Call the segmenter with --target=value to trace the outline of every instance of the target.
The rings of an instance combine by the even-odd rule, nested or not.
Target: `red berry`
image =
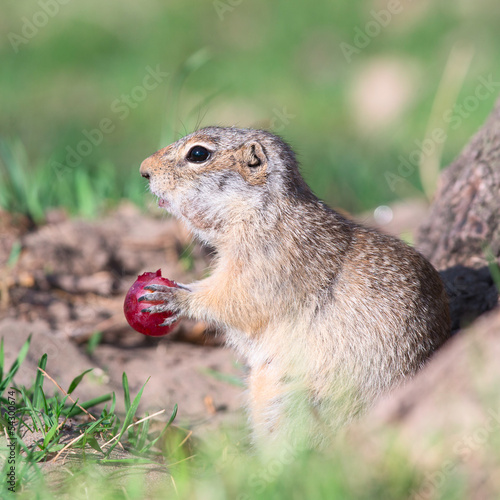
[[[173,330],[177,323],[169,326],[160,326],[163,321],[172,316],[173,312],[169,311],[158,313],[153,313],[143,312],[141,311],[161,302],[138,301],[139,296],[140,297],[152,292],[143,288],[149,285],[156,284],[164,285],[172,287],[179,287],[176,283],[161,276],[161,271],[160,269],[155,272],[147,272],[139,276],[129,290],[125,298],[124,305],[124,311],[126,319],[132,328],[145,335],[152,336],[160,336],[168,334]]]

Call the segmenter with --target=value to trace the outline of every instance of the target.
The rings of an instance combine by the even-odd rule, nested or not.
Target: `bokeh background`
[[[360,0],[355,2],[234,0],[145,0],[141,2],[52,0],[2,0],[0,23],[0,207],[29,213],[36,221],[52,206],[65,206],[69,213],[94,217],[124,196],[143,206],[151,201],[137,170],[141,161],[152,152],[200,126],[217,124],[267,128],[280,134],[297,150],[305,177],[317,194],[334,206],[357,213],[400,198],[432,196],[438,168],[449,164],[487,117],[500,90],[500,3],[496,0]],[[418,156],[423,143],[425,154]]]

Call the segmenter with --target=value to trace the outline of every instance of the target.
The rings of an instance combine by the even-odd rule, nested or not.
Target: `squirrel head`
[[[248,229],[248,223],[260,223],[264,226],[273,224],[273,217],[279,217],[280,201],[311,193],[300,175],[294,153],[281,138],[262,130],[214,127],[209,127],[197,131],[156,152],[142,163],[140,170],[142,176],[149,180],[150,189],[159,199],[159,204],[176,216],[184,220],[192,230],[208,243],[215,244],[222,234],[230,232],[232,228]]]

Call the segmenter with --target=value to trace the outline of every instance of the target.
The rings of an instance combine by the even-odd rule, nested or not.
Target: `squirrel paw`
[[[180,316],[178,313],[171,314],[173,315],[169,317],[164,320],[159,326],[170,326],[179,320]]]
[[[161,326],[167,326],[175,322],[179,316],[179,304],[177,303],[176,296],[180,288],[181,289],[190,291],[189,289],[183,285],[179,285],[176,287],[171,287],[163,285],[153,284],[143,287],[147,290],[150,290],[154,293],[149,293],[138,298],[138,302],[161,302],[161,304],[154,305],[144,309],[140,312],[158,313],[163,312],[173,312],[173,315],[165,320]]]

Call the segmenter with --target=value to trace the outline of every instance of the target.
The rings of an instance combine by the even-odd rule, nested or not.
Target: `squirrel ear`
[[[258,142],[254,141],[243,145],[242,151],[243,159],[244,163],[249,167],[258,167],[265,164],[267,162],[267,158],[263,146]]]

